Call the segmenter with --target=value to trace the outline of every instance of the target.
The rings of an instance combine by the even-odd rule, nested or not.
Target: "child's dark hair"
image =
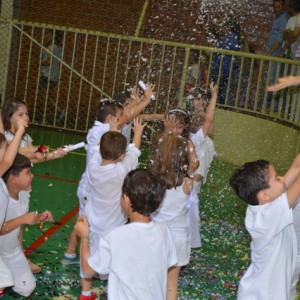
[[[144,216],[148,216],[156,210],[160,205],[164,197],[166,190],[165,182],[162,177],[158,173],[145,169],[137,169],[129,172],[125,178],[122,188],[122,193],[129,197],[131,203],[131,207],[133,211],[138,213]]]
[[[182,137],[174,136],[173,134],[169,134],[162,137],[159,141],[154,151],[151,155],[150,168],[154,171],[160,173],[163,177],[166,183],[167,189],[170,189],[182,185],[184,178],[188,177],[189,155],[189,145],[188,140]]]
[[[107,99],[102,99],[99,104],[98,111],[97,109],[96,116],[96,120],[103,123],[106,119],[108,115],[116,116],[118,110],[123,110],[123,106],[122,105],[111,101]]]
[[[127,91],[120,92],[116,94],[113,96],[113,100],[114,102],[122,105],[123,107],[124,105],[126,101],[126,100],[131,98],[131,94],[130,92],[126,90]]]
[[[14,113],[18,110],[21,105],[25,105],[27,108],[27,105],[25,101],[15,98],[17,99],[10,100],[6,100],[3,105],[2,107],[2,111],[1,111],[4,129],[4,130],[9,131],[11,130],[11,124],[10,119]]]
[[[257,194],[262,190],[269,188],[269,183],[268,170],[270,163],[265,160],[257,160],[257,161],[245,163],[245,164],[234,172],[230,179],[230,184],[233,189],[238,196],[239,197],[246,202],[251,205],[259,205],[259,200],[258,202]]]
[[[120,155],[125,154],[127,145],[127,141],[125,136],[118,132],[114,131],[109,131],[104,134],[103,135],[100,142],[100,153],[103,159],[110,160],[114,160],[119,159]]]
[[[9,176],[12,174],[16,176],[18,176],[23,169],[31,168],[32,165],[30,160],[25,156],[21,154],[17,153],[17,154],[11,167],[3,174],[2,178],[5,183],[7,183]]]
[[[168,115],[174,115],[176,119],[177,120],[181,123],[180,124],[184,125],[184,127],[182,135],[184,138],[188,138],[189,137],[190,127],[190,120],[188,112],[182,109],[171,109],[170,111],[169,109]]]

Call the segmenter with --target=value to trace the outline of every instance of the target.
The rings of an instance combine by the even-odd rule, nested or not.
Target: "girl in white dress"
[[[169,227],[174,240],[178,259],[178,264],[170,269],[168,273],[168,279],[167,300],[177,299],[177,291],[178,279],[181,267],[189,263],[190,255],[190,246],[185,215],[185,208],[193,183],[193,179],[189,177],[188,173],[189,167],[189,140],[171,133],[165,135],[161,138],[156,146],[156,150],[152,154],[152,162],[151,169],[161,174],[166,181],[167,189],[166,196],[161,205],[156,212],[151,215],[155,222],[165,222]]]

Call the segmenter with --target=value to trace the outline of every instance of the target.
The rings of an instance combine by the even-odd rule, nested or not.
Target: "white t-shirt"
[[[102,123],[96,120],[93,125],[89,130],[87,136],[87,148],[86,167],[96,151],[99,152],[99,145],[103,134],[109,131],[109,124],[107,123]]]
[[[129,224],[119,227],[100,240],[98,251],[92,256],[88,260],[89,265],[97,272],[101,274],[105,274],[109,273],[108,286],[108,299],[121,300],[137,299],[142,300],[166,300],[167,276],[167,269],[177,263],[176,253],[172,237],[168,228],[165,224],[152,222],[148,223],[140,223],[134,222]]]
[[[7,208],[9,200],[9,194],[8,192],[5,184],[1,177],[0,178],[0,230],[4,222],[6,215]]]
[[[246,214],[245,225],[252,238],[251,247],[251,264],[241,280],[238,289],[238,299],[245,300],[251,299],[278,300],[282,300],[289,299],[292,279],[296,264],[297,250],[297,244],[293,221],[292,209],[289,207],[286,192],[277,199],[264,205],[248,206]]]
[[[26,134],[22,137],[22,139],[20,143],[20,148],[26,148],[30,145],[31,145],[33,140],[30,135]],[[10,143],[14,138],[14,134],[10,133],[12,132],[6,131],[5,132],[5,137],[7,141],[8,142]]]
[[[90,226],[91,231],[98,234],[103,237],[105,235],[113,229],[126,223],[127,217],[123,211],[120,200],[121,200],[121,192],[124,179],[128,173],[130,171],[136,168],[138,164],[138,158],[141,154],[140,150],[136,148],[134,144],[129,144],[127,148],[127,152],[124,159],[120,162],[103,166],[97,163],[93,163],[93,160],[90,161],[86,171],[88,182],[91,188],[91,192],[90,199],[85,208],[86,213]]]
[[[30,192],[26,191],[20,191],[19,194],[19,200],[15,200],[10,197],[8,203],[5,221],[8,221],[20,216],[28,212],[29,206],[29,198]],[[9,233],[4,235],[0,236],[0,256],[11,257],[19,253],[20,249],[19,235],[20,231],[20,226]]]

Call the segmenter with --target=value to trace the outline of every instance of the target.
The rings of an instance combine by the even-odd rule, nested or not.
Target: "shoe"
[[[85,296],[81,294],[80,295],[78,299],[79,300],[98,300],[100,299],[98,295],[93,292],[92,291],[91,295],[87,296]]]
[[[72,258],[66,257],[65,254],[61,261],[61,263],[65,265],[80,264],[80,260],[78,256],[76,256]]]

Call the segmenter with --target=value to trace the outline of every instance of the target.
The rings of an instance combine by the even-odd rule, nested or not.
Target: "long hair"
[[[189,164],[189,147],[188,140],[182,137],[177,137],[172,134],[169,134],[164,136],[159,140],[156,148],[152,154],[152,159],[150,163],[150,168],[154,171],[160,173],[165,180],[167,189],[170,189],[182,185],[184,178],[188,176],[187,172]]]
[[[3,122],[4,130],[9,131],[11,130],[11,124],[10,119],[14,113],[18,110],[21,105],[25,105],[27,108],[27,106],[26,102],[20,99],[15,99],[11,100],[6,100],[3,105],[1,113]]]

